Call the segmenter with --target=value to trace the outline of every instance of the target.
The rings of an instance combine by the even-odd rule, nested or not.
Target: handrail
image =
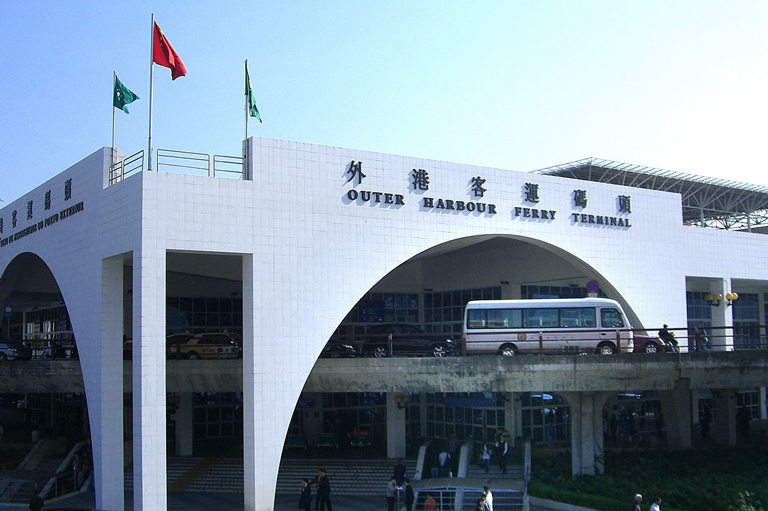
[[[234,156],[214,154],[212,161],[210,155],[206,153],[183,151],[167,149],[157,149],[157,165],[155,170],[160,171],[180,173],[189,173],[211,177],[219,177],[246,180],[246,159],[241,156]],[[114,162],[109,166],[108,181],[110,186],[123,180],[135,172],[144,170],[144,151],[141,150],[128,157]]]
[[[163,167],[168,168],[174,168],[189,169],[195,171],[204,172],[204,175],[211,176],[211,160],[209,154],[192,152],[163,149],[157,149],[157,170],[160,171]],[[168,173],[172,170],[164,170]]]
[[[223,177],[231,177],[226,174],[231,174],[233,178],[244,180],[246,179],[245,159],[244,157],[220,155],[214,155],[213,164],[213,176],[216,177],[220,172],[226,175]]]
[[[110,165],[109,174],[109,184],[110,186],[124,179],[135,172],[143,170],[144,151],[141,150],[129,156]]]

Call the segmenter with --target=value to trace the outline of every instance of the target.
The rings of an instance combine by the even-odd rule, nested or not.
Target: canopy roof
[[[711,177],[702,176],[591,157],[571,162],[532,171],[532,173],[605,183],[677,193],[682,196],[683,219],[686,224],[737,230],[750,230],[755,227],[768,224],[768,187]]]

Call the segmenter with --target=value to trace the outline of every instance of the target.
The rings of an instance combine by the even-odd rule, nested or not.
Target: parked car
[[[226,332],[217,332],[215,333],[205,333],[193,335],[187,334],[176,334],[169,336],[168,353],[170,357],[192,359],[232,359],[241,357],[241,349],[239,341],[239,336]]]
[[[326,343],[319,357],[326,358],[354,358],[360,355],[360,354],[357,348],[351,344],[347,343],[340,339],[332,338]]]
[[[189,358],[185,355],[183,356],[179,356],[181,352],[181,345],[185,344],[191,340],[195,335],[193,334],[186,333],[182,334],[174,334],[167,336],[167,358]]]
[[[361,349],[363,353],[379,357],[385,357],[391,355],[430,355],[436,357],[441,357],[456,353],[456,347],[454,342],[444,334],[431,334],[426,332],[418,326],[405,323],[385,323],[372,325],[367,329]]]
[[[31,360],[32,356],[32,350],[21,341],[17,341],[4,337],[0,337],[0,361],[9,360]]]
[[[636,334],[633,335],[634,349],[634,353],[646,353],[650,354],[661,353],[669,351],[674,351],[674,348],[665,343],[660,337]]]

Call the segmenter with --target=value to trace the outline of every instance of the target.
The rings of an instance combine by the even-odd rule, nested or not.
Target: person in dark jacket
[[[318,474],[309,484],[317,484],[317,490],[319,506],[319,511],[324,511],[327,505],[328,511],[333,511],[330,499],[330,495],[331,491],[330,487],[330,483],[325,470],[323,469],[318,469]]]
[[[406,467],[402,459],[399,459],[393,470],[393,476],[395,479],[398,487],[402,487],[404,479],[406,475]]]
[[[307,478],[302,479],[302,488],[298,508],[306,511],[310,511],[312,502],[312,488]]]
[[[405,503],[406,511],[413,511],[414,497],[414,492],[409,479],[405,477],[404,482],[405,497],[404,499]]]

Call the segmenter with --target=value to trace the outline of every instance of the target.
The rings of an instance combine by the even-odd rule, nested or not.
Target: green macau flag
[[[115,78],[113,98],[113,107],[121,109],[126,113],[129,113],[127,105],[140,98],[124,85],[115,74]]]
[[[251,81],[249,75],[247,61],[246,59],[245,66],[245,93],[246,97],[248,114],[252,117],[254,117],[258,119],[261,124],[262,121],[256,103],[255,95],[252,88]]]

